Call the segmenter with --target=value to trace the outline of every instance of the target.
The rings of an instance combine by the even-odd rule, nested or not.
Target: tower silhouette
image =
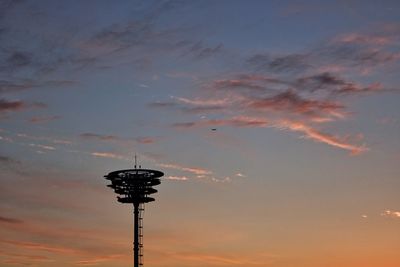
[[[148,196],[157,192],[158,191],[152,187],[160,184],[161,182],[159,178],[165,174],[161,171],[146,169],[136,168],[136,155],[135,158],[135,164],[134,169],[119,170],[111,172],[104,176],[106,179],[112,182],[107,186],[113,189],[115,193],[122,195],[117,197],[118,202],[123,203],[129,203],[133,204],[134,210],[134,243],[133,241],[134,249],[134,267],[143,266],[143,218],[144,204],[150,202],[155,201],[155,199]]]

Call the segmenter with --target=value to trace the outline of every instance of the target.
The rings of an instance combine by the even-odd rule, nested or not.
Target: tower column
[[[139,267],[139,203],[134,203],[134,267]]]

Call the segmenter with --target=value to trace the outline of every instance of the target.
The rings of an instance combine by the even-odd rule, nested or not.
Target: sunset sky
[[[154,203],[146,204],[144,219],[144,264],[151,267],[400,267],[400,1],[390,1],[146,1],[49,1],[0,0],[0,266],[76,266],[123,267],[133,265],[132,248],[133,235],[131,206],[117,202],[103,175],[115,170],[132,168],[135,153],[142,167],[159,170],[165,173]]]

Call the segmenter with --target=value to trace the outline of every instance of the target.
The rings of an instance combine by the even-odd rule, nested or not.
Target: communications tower
[[[133,204],[134,222],[134,243],[133,241],[134,249],[134,267],[143,266],[143,218],[144,204],[156,200],[152,197],[148,196],[157,192],[158,191],[152,187],[161,184],[160,178],[165,174],[163,172],[155,170],[145,169],[137,168],[136,157],[135,155],[135,164],[134,169],[128,169],[115,171],[111,172],[104,176],[106,179],[112,182],[107,186],[113,189],[115,193],[120,194],[117,197],[118,202]]]

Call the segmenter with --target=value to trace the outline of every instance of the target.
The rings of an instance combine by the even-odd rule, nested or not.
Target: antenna
[[[134,167],[136,170],[137,162],[137,156],[135,152],[134,161]]]

